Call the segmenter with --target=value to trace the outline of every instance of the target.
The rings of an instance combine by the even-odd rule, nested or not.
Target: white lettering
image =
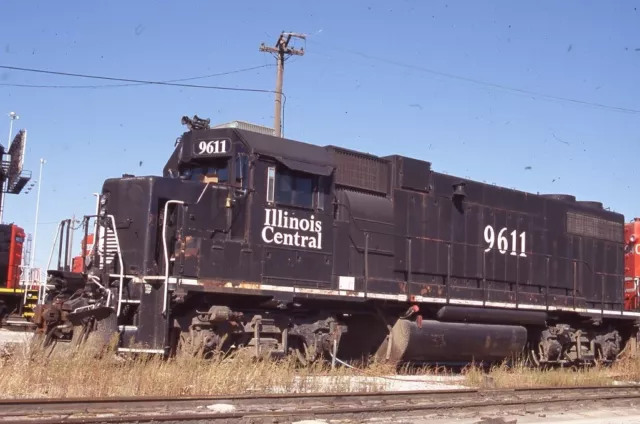
[[[311,215],[310,219],[288,216],[288,212],[271,208],[265,208],[265,215],[264,226],[261,233],[263,241],[268,244],[274,243],[278,245],[302,247],[303,248],[322,249],[322,222]],[[282,232],[278,230],[290,230]]]
[[[493,249],[496,241],[495,230],[491,225],[487,225],[484,230],[484,240],[489,245],[485,250],[486,253]],[[498,250],[501,254],[505,254],[509,248],[509,239],[503,235],[509,230],[505,227],[499,231],[498,235],[497,246]],[[518,235],[516,229],[510,232],[511,238],[511,249],[510,256],[517,256],[518,254],[516,250],[517,246],[517,241]],[[520,240],[520,250],[519,257],[526,257],[526,232],[523,231],[519,236]]]
[[[639,243],[635,245],[635,254],[640,255],[640,243]]]
[[[275,215],[275,211],[270,209],[266,209],[265,217],[265,221],[264,225],[267,226],[271,226],[272,224],[272,212],[274,216]],[[264,229],[263,232],[264,234]]]
[[[267,231],[270,230],[272,234],[274,232],[274,228],[270,226],[265,226],[262,231],[262,238],[265,243],[269,243],[269,244],[273,242],[273,239],[268,239],[267,236]]]
[[[223,154],[227,152],[227,140],[223,139],[223,140],[200,141],[198,144],[199,151],[198,154],[201,155],[205,154],[209,155],[214,154]]]

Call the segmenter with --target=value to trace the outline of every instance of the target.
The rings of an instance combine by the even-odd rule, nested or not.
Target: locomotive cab
[[[334,167],[332,155],[323,147],[233,128],[202,128],[190,130],[182,135],[161,176],[127,176],[105,180],[98,203],[95,247],[84,274],[89,288],[102,294],[101,300],[95,301],[96,296],[72,296],[80,287],[69,290],[57,289],[59,299],[42,308],[58,304],[76,326],[100,315],[94,311],[112,309],[113,315],[108,326],[122,335],[119,350],[167,354],[174,341],[172,335],[190,332],[195,324],[201,333],[216,321],[216,302],[220,302],[225,308],[285,308],[293,302],[293,291],[283,289],[284,285],[311,288],[332,286],[332,213],[330,192]],[[261,338],[269,341],[268,332],[282,339],[282,327],[274,324]],[[43,332],[57,323],[40,321]],[[268,328],[266,316],[259,319]],[[62,338],[71,339],[71,334],[64,334]]]

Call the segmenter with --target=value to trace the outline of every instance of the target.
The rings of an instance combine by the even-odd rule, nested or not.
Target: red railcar
[[[25,239],[25,234],[24,229],[14,224],[2,224],[0,227],[0,322],[12,312],[24,315],[24,307],[23,303],[24,291],[24,287],[19,286],[22,275],[22,269],[23,247]]]
[[[625,260],[625,310],[634,311],[640,310],[640,218],[636,218],[625,225],[625,239],[626,243]]]
[[[94,238],[94,234],[88,234],[85,239],[82,240],[81,245],[81,252],[84,251],[84,257],[87,257],[93,249]],[[81,254],[73,258],[72,263],[72,271],[78,273],[83,272],[83,257],[82,252]]]
[[[23,246],[25,238],[25,233],[22,228],[14,224],[2,224],[0,227],[0,287],[7,289],[20,289],[21,268],[23,252]]]

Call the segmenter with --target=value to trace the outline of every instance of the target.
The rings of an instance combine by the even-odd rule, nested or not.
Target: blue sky
[[[335,144],[382,155],[398,153],[430,160],[436,170],[533,192],[570,193],[583,200],[597,200],[628,217],[640,216],[637,199],[638,161],[640,157],[640,115],[548,98],[474,82],[467,79],[543,94],[637,110],[640,104],[640,2],[550,1],[308,1],[299,3],[186,1],[172,2],[140,0],[135,2],[37,1],[8,2],[2,6],[0,65],[147,80],[172,80],[275,64],[272,56],[258,51],[261,41],[272,45],[281,30],[308,33],[305,56],[291,59],[286,64],[284,90],[287,97],[284,136],[318,144]],[[118,83],[0,69],[0,140],[4,145],[9,123],[6,113],[16,111],[21,117],[15,129],[28,129],[25,165],[37,177],[40,157],[45,157],[36,263],[45,266],[57,222],[73,214],[92,213],[95,205],[92,193],[100,190],[103,180],[123,173],[160,174],[177,138],[182,132],[180,116],[197,114],[218,123],[239,119],[269,126],[273,125],[273,96],[269,94],[158,86],[139,86],[100,88],[30,88],[7,85],[105,85]],[[275,68],[271,67],[189,82],[197,84],[274,90]],[[6,196],[5,219],[33,232],[36,188],[28,194]]]

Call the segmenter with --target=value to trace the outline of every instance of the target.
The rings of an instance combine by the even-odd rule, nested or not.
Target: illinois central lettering
[[[322,249],[322,221],[316,220],[312,214],[309,219],[290,216],[287,211],[265,208],[265,220],[262,232],[262,238],[265,243],[306,248],[318,249]]]

